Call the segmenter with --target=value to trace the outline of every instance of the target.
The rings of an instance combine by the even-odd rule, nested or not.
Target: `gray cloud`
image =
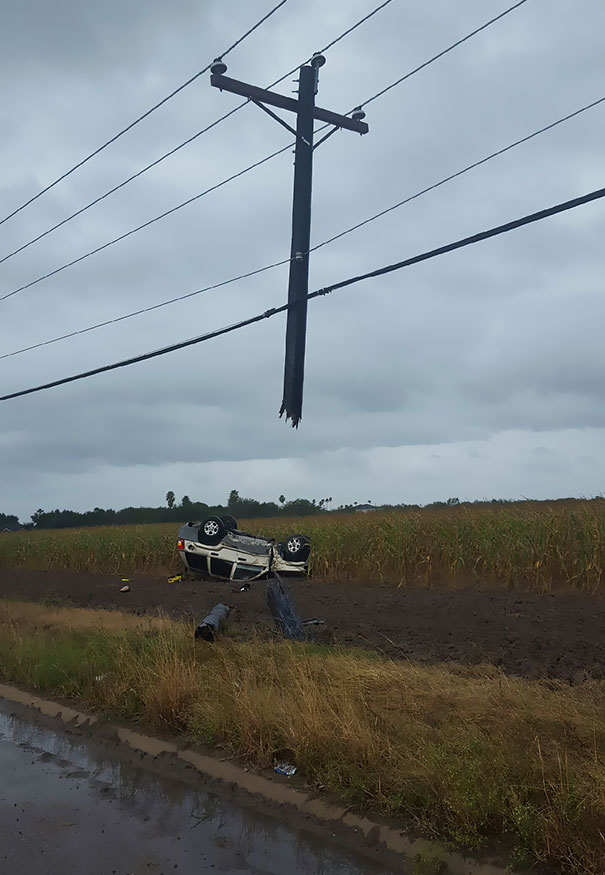
[[[603,397],[603,206],[598,204],[317,301],[310,306],[305,410],[301,430],[295,434],[278,420],[283,362],[284,317],[159,360],[2,405],[0,412],[0,472],[3,510],[28,515],[35,506],[114,504],[160,499],[172,476],[187,493],[187,471],[213,501],[238,484],[262,494],[319,489],[325,481],[341,500],[395,500],[388,464],[413,483],[414,500],[429,500],[453,492],[467,496],[599,492],[604,478],[595,444],[605,428]],[[371,134],[362,138],[341,132],[316,152],[313,239],[316,243],[599,96],[605,10],[597,0],[584,0],[581,14],[562,0],[529,0],[521,9],[368,107]],[[70,0],[53,4],[31,1],[7,8],[1,37],[0,67],[10,86],[0,109],[4,155],[0,170],[2,215],[13,208],[217,54],[267,9],[235,0],[226,4],[105,3],[102,9]],[[171,217],[1,304],[0,345],[5,352],[187,292],[288,256],[293,157],[288,152]],[[313,288],[400,258],[602,185],[600,144],[605,133],[605,109],[599,108],[314,253],[311,275]],[[287,143],[287,133],[248,106],[174,157],[59,231],[0,266],[0,288],[3,293],[165,210]],[[129,321],[0,362],[1,388],[18,389],[192,336],[284,301],[288,268],[282,268]],[[344,112],[504,7],[502,2],[395,2],[331,51],[321,77],[319,102]],[[29,239],[231,108],[237,99],[210,88],[205,76],[78,172],[0,228],[0,255]],[[229,74],[266,85],[347,27],[373,5],[369,2],[313,3],[287,6],[229,57]],[[587,445],[580,465],[574,448]]]

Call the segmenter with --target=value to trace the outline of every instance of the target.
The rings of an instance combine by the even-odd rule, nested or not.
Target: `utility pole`
[[[289,274],[283,397],[280,414],[291,420],[292,427],[298,427],[302,413],[307,311],[312,188],[313,151],[337,130],[342,128],[364,134],[368,132],[368,126],[363,120],[365,114],[359,106],[349,117],[315,106],[320,67],[325,64],[325,57],[317,52],[309,63],[300,67],[298,100],[224,76],[227,68],[222,59],[216,59],[211,68],[211,85],[246,97],[292,133],[295,137],[294,184],[292,218],[292,235]],[[295,130],[267,106],[275,106],[297,114]],[[332,129],[315,144],[313,126],[316,119],[333,125]]]
[[[312,189],[313,145],[313,116],[317,75],[318,69],[304,65],[300,70],[299,91],[295,152],[293,201],[292,214],[292,236],[289,271],[287,324],[286,333],[283,397],[280,414],[290,418],[294,427],[298,426],[302,412],[308,295]]]

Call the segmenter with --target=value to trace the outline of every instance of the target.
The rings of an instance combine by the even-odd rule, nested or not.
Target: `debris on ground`
[[[534,679],[552,678],[578,684],[576,672],[587,673],[595,681],[605,678],[605,598],[566,590],[553,597],[511,589],[482,588],[476,580],[466,588],[393,586],[374,581],[340,583],[319,580],[288,582],[301,618],[325,617],[325,625],[303,627],[307,634],[326,646],[354,646],[379,651],[389,658],[435,663],[475,665],[479,662],[497,663],[503,673]],[[137,574],[128,595],[120,593],[120,575],[109,574],[0,568],[0,598],[11,596],[26,601],[45,601],[52,597],[54,603],[86,608],[133,609],[154,615],[158,608],[176,619],[194,615],[188,634],[216,602],[235,603],[241,608],[237,620],[238,635],[243,641],[259,633],[282,638],[266,605],[265,582],[253,583],[249,592],[238,592],[244,581],[233,581],[227,586],[221,581],[209,581],[202,586],[196,581],[168,586],[165,575]],[[276,759],[290,761],[292,757],[283,756]]]
[[[303,641],[305,637],[304,628],[289,591],[277,573],[273,572],[275,578],[267,583],[267,604],[278,628],[285,637],[291,640]]]
[[[121,582],[124,583],[130,583],[131,581],[131,579],[129,578],[124,578],[126,577],[122,578],[121,577]]]
[[[294,764],[286,763],[280,763],[275,765],[274,770],[276,773],[284,775],[290,777],[296,774],[297,768]]]
[[[302,624],[304,627],[314,625],[324,625],[326,620],[317,618],[312,618],[310,619],[304,620],[303,619]]]
[[[220,630],[226,621],[230,612],[230,608],[224,604],[218,603],[197,627],[195,631],[195,639],[202,639],[209,642],[214,642],[215,636]]]
[[[242,592],[250,591],[251,587],[250,583],[245,583],[240,587],[239,591]]]
[[[171,584],[179,582],[183,580],[183,575],[176,575],[167,579],[167,582]]]
[[[130,589],[129,585],[124,585],[124,586],[120,588],[120,592],[123,593],[125,593],[130,591]]]

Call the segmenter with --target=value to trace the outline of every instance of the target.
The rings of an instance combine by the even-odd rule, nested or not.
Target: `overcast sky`
[[[152,361],[0,405],[0,510],[27,519],[35,509],[161,504],[168,489],[210,503],[224,501],[231,488],[262,499],[331,496],[339,502],[428,502],[441,498],[593,496],[605,491],[605,295],[605,206],[602,201],[505,236],[310,303],[303,421],[297,432],[278,418],[282,387],[285,319],[282,315],[229,336]],[[312,243],[316,244],[383,208],[605,94],[605,4],[600,0],[532,0],[367,107],[368,136],[339,131],[315,155]],[[1,104],[0,214],[6,215],[216,56],[272,6],[271,0],[107,0],[101,5],[73,0],[23,0],[4,4],[0,34]],[[289,151],[183,210],[55,277],[0,303],[1,354],[150,305],[289,256],[293,157]],[[602,186],[605,104],[312,254],[311,288],[394,261]],[[288,133],[250,105],[101,204],[0,266],[2,295],[184,200],[288,143]],[[286,267],[48,347],[0,360],[0,395],[191,337],[285,302]],[[317,103],[344,113],[509,5],[506,0],[396,0],[328,52]],[[239,98],[211,88],[207,74],[50,192],[0,227],[0,257],[88,202],[235,106]],[[379,0],[291,0],[227,58],[228,74],[264,87],[337,36],[376,5]],[[288,95],[296,85],[288,80],[278,88]]]

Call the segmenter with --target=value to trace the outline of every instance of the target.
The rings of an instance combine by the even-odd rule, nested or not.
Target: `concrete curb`
[[[510,871],[493,861],[487,860],[478,861],[450,851],[442,843],[420,839],[412,839],[403,832],[387,825],[356,814],[341,806],[332,804],[312,794],[247,771],[231,762],[219,760],[190,748],[181,748],[175,743],[143,734],[124,726],[100,721],[98,716],[80,711],[51,700],[44,699],[13,686],[0,683],[0,699],[33,710],[55,721],[75,727],[92,735],[100,734],[114,738],[135,752],[155,758],[166,755],[197,771],[203,778],[225,783],[274,805],[287,807],[307,821],[312,819],[330,827],[344,827],[350,834],[348,845],[380,846],[392,857],[397,857],[400,871],[410,873],[414,871],[414,858],[419,855],[446,866],[442,871],[454,875],[511,875]]]

